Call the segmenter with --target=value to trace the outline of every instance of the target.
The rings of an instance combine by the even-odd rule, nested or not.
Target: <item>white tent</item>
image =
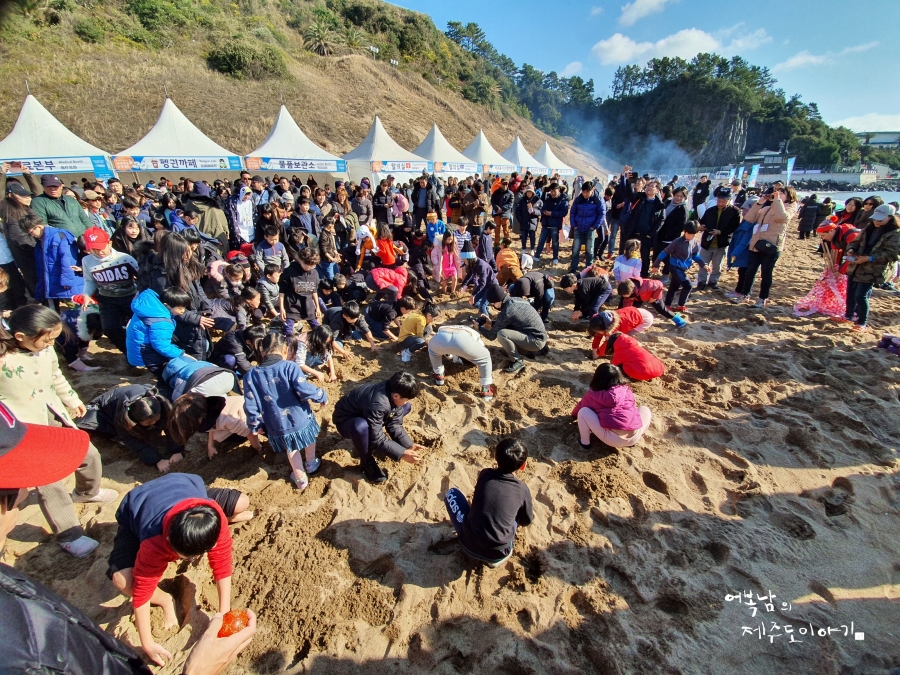
[[[357,183],[367,176],[373,181],[372,188],[381,180],[391,174],[400,180],[411,179],[420,175],[425,171],[431,172],[433,168],[432,163],[420,156],[404,149],[391,138],[384,128],[378,116],[376,116],[367,135],[357,147],[343,155],[350,177]]]
[[[520,167],[519,171],[524,172],[530,172],[534,175],[538,176],[547,174],[549,169],[538,161],[527,152],[518,135],[517,135],[512,143],[501,155],[508,161]]]
[[[576,170],[566,165],[555,155],[546,140],[542,147],[534,154],[534,158],[540,163],[548,167],[551,173],[557,173],[561,176],[576,176]]]
[[[201,132],[178,108],[171,99],[166,98],[161,114],[152,129],[134,145],[116,154],[113,160],[115,168],[120,171],[173,171],[237,172],[243,168],[240,156],[221,147]]]
[[[299,127],[284,105],[282,105],[277,118],[268,136],[261,146],[245,157],[246,167],[251,172],[256,170],[284,172],[297,172],[317,174],[346,174],[346,162],[338,157],[327,152],[312,142]]]
[[[21,168],[28,168],[34,174],[49,174],[72,173],[92,174],[101,179],[113,178],[113,172],[109,154],[81,139],[68,129],[40,104],[35,97],[29,94],[26,98],[12,132],[0,142],[0,162],[12,162],[11,174],[21,173]]]
[[[463,151],[463,155],[480,165],[482,177],[491,174],[507,174],[518,171],[520,167],[510,162],[498,153],[491,145],[481,129],[468,147]]]
[[[434,173],[440,176],[453,176],[464,178],[480,171],[478,164],[468,158],[454,148],[445,138],[435,123],[429,133],[414,152],[429,161],[434,162]]]

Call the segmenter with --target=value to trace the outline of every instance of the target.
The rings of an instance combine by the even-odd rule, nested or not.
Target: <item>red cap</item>
[[[86,432],[68,427],[56,427],[26,424],[18,420],[4,404],[0,403],[0,489],[12,489],[44,486],[63,479],[72,474],[83,462],[88,450],[89,437]]]
[[[106,247],[110,241],[109,235],[105,231],[100,228],[92,227],[85,230],[84,234],[85,248],[87,250],[100,250]]]

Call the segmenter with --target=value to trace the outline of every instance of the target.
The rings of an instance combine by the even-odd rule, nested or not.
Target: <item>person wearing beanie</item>
[[[486,192],[483,183],[476,181],[473,185],[471,190],[462,200],[462,209],[463,215],[468,219],[468,223],[478,228],[482,227],[486,218],[486,214],[490,212],[492,208],[490,197]]]
[[[82,311],[86,311],[91,299],[97,302],[104,333],[120,352],[126,354],[126,332],[125,328],[132,316],[131,304],[137,293],[138,264],[135,258],[112,248],[109,235],[101,228],[88,228],[83,235],[87,254],[82,261],[84,280],[84,286]]]
[[[504,371],[513,375],[525,367],[520,351],[530,355],[546,355],[548,351],[548,335],[541,317],[526,299],[511,297],[504,288],[495,283],[489,286],[485,294],[486,301],[501,313],[493,323],[485,313],[474,321],[475,326],[487,339],[497,339],[505,353],[513,360]]]
[[[476,257],[470,241],[466,242],[460,255],[464,269],[465,275],[462,285],[464,289],[468,287],[471,293],[469,304],[478,308],[480,314],[485,315],[489,314],[487,295],[490,288],[497,283],[497,277],[491,265],[483,259]]]
[[[649,311],[634,307],[626,307],[618,310],[599,312],[591,317],[588,326],[588,333],[593,337],[591,353],[591,358],[596,359],[606,354],[607,343],[608,337],[616,333],[623,333],[632,335],[646,331],[653,323],[653,316]]]
[[[736,231],[742,219],[739,209],[730,204],[732,193],[730,188],[724,187],[718,190],[716,194],[716,206],[706,210],[700,222],[700,229],[702,233],[700,257],[712,268],[709,274],[702,268],[698,274],[696,291],[702,291],[708,288],[715,290],[718,286],[721,269],[731,235]]]

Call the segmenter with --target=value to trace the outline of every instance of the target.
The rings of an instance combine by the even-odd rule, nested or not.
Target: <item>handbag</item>
[[[760,254],[765,255],[773,255],[777,253],[778,249],[776,245],[769,241],[760,239],[756,243],[754,247],[754,251]]]

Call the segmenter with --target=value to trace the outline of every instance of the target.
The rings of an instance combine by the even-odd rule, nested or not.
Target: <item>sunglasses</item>
[[[869,201],[863,202],[863,205],[866,206],[874,206],[875,204],[876,203]]]

